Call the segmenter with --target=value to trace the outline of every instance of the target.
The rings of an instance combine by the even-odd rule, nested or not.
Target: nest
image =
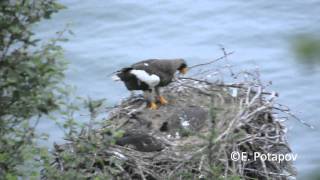
[[[285,137],[286,128],[283,124],[283,119],[276,115],[282,112],[288,113],[283,107],[276,103],[277,93],[266,91],[266,86],[262,85],[257,75],[252,75],[251,79],[237,83],[227,84],[202,78],[185,78],[181,77],[163,89],[163,94],[169,101],[168,105],[162,106],[157,110],[146,109],[142,96],[132,96],[125,100],[119,105],[111,109],[107,124],[94,130],[91,138],[100,139],[95,152],[85,152],[91,161],[90,165],[72,166],[65,164],[62,156],[66,152],[79,153],[74,139],[69,143],[62,145],[56,145],[55,160],[52,165],[59,171],[66,171],[70,169],[76,169],[80,172],[84,172],[89,179],[100,173],[107,173],[110,179],[151,179],[225,179],[235,177],[242,179],[288,179],[296,177],[296,173],[291,161],[284,161],[280,162],[253,158],[254,153],[268,154],[287,154],[291,152]],[[113,132],[121,130],[124,134],[116,138],[113,143],[103,143],[109,140],[111,128]],[[232,152],[245,153],[246,159],[232,160]]]

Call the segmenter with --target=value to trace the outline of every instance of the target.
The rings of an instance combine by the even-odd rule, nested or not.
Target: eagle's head
[[[177,71],[178,69],[179,73],[184,74],[186,74],[188,70],[188,67],[186,61],[183,59],[179,59],[177,62],[178,66]]]

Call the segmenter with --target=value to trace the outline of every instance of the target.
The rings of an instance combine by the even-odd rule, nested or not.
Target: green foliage
[[[230,177],[230,175],[226,177],[222,174],[224,174],[224,170],[223,170],[222,166],[218,166],[220,165],[216,166],[212,166],[211,169],[211,174],[210,172],[211,176],[210,179],[217,180],[241,180],[241,178],[240,177],[236,175],[231,175]]]
[[[190,172],[180,172],[182,173],[177,173],[176,177],[174,178],[178,178],[179,176],[179,179],[188,180],[192,180],[196,179],[196,175],[194,173]]]
[[[320,178],[320,171],[319,170],[320,168],[318,167],[316,168],[310,173],[304,176],[303,175],[301,179],[315,180],[319,180]]]
[[[59,37],[40,47],[39,45],[40,39],[33,39],[32,25],[44,18],[50,18],[52,14],[63,8],[60,4],[56,3],[55,0],[17,0],[13,1],[5,0],[0,1],[0,103],[0,178],[13,179],[20,177],[35,177],[39,175],[38,168],[40,163],[32,163],[43,150],[36,146],[36,141],[39,137],[35,132],[36,126],[43,116],[58,108],[61,101],[61,93],[64,88],[59,84],[64,77],[64,71],[67,65],[63,60],[63,55],[62,48],[57,43],[61,38],[62,31]]]
[[[223,174],[223,170],[221,166],[212,166],[211,169],[211,179],[223,180],[225,178],[221,175]]]
[[[43,162],[45,162],[44,169],[43,178],[50,179],[109,179],[116,176],[122,172],[118,167],[122,167],[123,163],[120,159],[116,158],[109,153],[107,153],[110,147],[115,144],[115,140],[123,136],[124,131],[116,131],[111,128],[106,127],[104,123],[106,120],[96,120],[96,115],[103,106],[104,100],[93,100],[89,99],[85,101],[85,106],[88,110],[90,117],[89,123],[81,128],[78,124],[67,125],[66,138],[70,143],[60,146],[56,145],[55,147],[57,156],[53,157],[48,157],[48,155],[41,156]],[[75,113],[66,113],[66,118],[72,121],[76,121],[73,117],[68,115]],[[52,165],[52,160],[55,159],[54,165]],[[100,127],[100,129],[96,128],[92,128],[96,126]],[[70,108],[66,108],[66,110],[70,110]]]
[[[293,47],[294,51],[301,62],[302,62],[306,64],[311,64],[320,63],[320,39],[310,35],[302,35],[298,37],[297,37],[293,43]]]
[[[209,134],[203,137],[201,137],[208,141],[208,148],[206,152],[208,159],[208,165],[210,168],[209,175],[209,179],[220,180],[239,180],[241,179],[238,175],[228,174],[225,177],[225,166],[215,160],[222,157],[217,156],[219,149],[225,145],[225,143],[230,143],[231,145],[233,141],[237,141],[238,139],[242,138],[244,134],[243,134],[242,130],[238,130],[238,132],[233,131],[232,133],[228,134],[228,135],[224,143],[216,141],[220,132],[219,131],[216,126],[217,122],[219,121],[218,116],[219,111],[223,110],[213,104],[211,104],[209,111],[209,115],[211,123],[210,132]]]
[[[182,138],[183,137],[187,137],[195,134],[193,131],[187,128],[181,128],[179,129],[178,130],[178,131]]]

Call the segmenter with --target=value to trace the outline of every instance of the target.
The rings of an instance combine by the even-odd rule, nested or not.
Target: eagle
[[[149,60],[144,60],[131,65],[131,66],[123,68],[116,72],[116,77],[121,80],[129,91],[138,90],[143,90],[144,97],[147,102],[147,107],[153,110],[158,108],[156,101],[159,101],[162,106],[169,102],[160,94],[160,87],[166,86],[172,82],[176,72],[178,71],[179,73],[184,74],[186,73],[188,69],[186,61],[183,59],[147,59]]]

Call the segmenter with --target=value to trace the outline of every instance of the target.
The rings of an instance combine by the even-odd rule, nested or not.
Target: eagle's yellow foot
[[[161,105],[165,105],[169,103],[168,102],[163,96],[159,96],[158,98],[159,100]]]
[[[148,104],[148,108],[152,110],[154,110],[158,109],[158,107],[155,102],[152,102]]]

